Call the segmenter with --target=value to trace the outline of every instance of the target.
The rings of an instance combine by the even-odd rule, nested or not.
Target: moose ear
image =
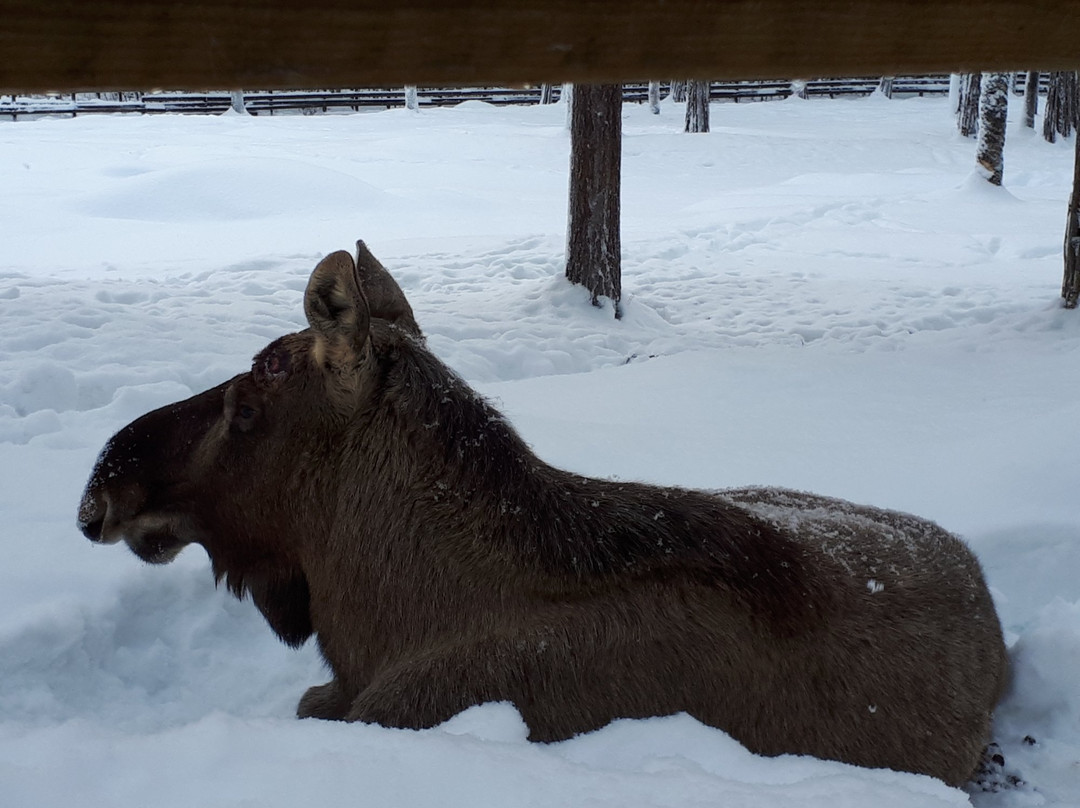
[[[362,240],[356,242],[357,252],[356,267],[360,285],[369,304],[371,315],[394,324],[418,337],[422,337],[421,331],[415,320],[412,309],[400,287],[386,269],[370,251]]]
[[[327,256],[316,266],[308,283],[304,297],[304,311],[311,328],[333,344],[351,349],[354,354],[359,354],[367,340],[370,321],[369,305],[360,287],[355,266],[350,255],[344,251],[337,251]]]

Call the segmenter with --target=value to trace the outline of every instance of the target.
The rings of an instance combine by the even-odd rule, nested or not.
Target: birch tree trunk
[[[621,137],[622,85],[575,85],[571,116],[571,153],[566,275],[571,282],[584,285],[590,292],[593,305],[601,306],[600,297],[607,297],[612,301],[615,318],[621,318],[621,250],[620,227]]]
[[[660,114],[660,85],[659,81],[650,81],[648,85],[648,103],[651,114]]]

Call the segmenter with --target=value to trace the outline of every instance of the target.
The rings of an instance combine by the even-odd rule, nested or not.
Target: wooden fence
[[[193,93],[189,92],[112,92],[0,96],[0,117],[7,118],[114,113],[146,114],[171,113],[217,114],[231,108],[231,95],[226,92]],[[369,88],[365,89],[294,91],[257,91],[244,93],[245,108],[250,114],[261,115],[280,113],[316,114],[339,110],[383,109],[405,106],[404,88]],[[497,105],[540,103],[541,88],[476,87],[472,88],[418,88],[418,99],[421,106],[449,106],[468,101],[480,101]],[[710,91],[712,100],[734,102],[773,100],[789,97],[794,92],[792,81],[713,81]],[[805,94],[810,97],[865,97],[877,90],[880,79],[874,78],[819,79],[805,82]],[[899,97],[947,94],[949,85],[949,76],[902,76],[894,78],[893,95]],[[644,103],[647,97],[647,83],[624,84],[624,101],[631,103]],[[553,99],[558,100],[561,85],[553,88]]]

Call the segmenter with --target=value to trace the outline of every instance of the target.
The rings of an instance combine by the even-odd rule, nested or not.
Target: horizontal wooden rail
[[[171,113],[218,114],[231,108],[232,99],[229,93],[160,92],[156,93],[125,92],[121,93],[72,93],[60,95],[0,95],[0,120],[47,115],[71,115],[122,113],[148,114]],[[382,109],[405,106],[403,87],[318,91],[249,91],[244,94],[246,111],[255,115],[289,112],[315,113],[336,110]],[[472,88],[418,88],[418,101],[421,106],[451,106],[467,101],[478,101],[498,105],[540,103],[541,88],[476,87]],[[794,93],[792,82],[777,80],[711,82],[710,97],[715,101],[757,101],[787,98]],[[809,97],[867,96],[878,88],[879,77],[811,80],[805,83],[805,94]],[[894,78],[893,97],[945,95],[949,88],[949,76],[899,76]],[[623,84],[623,99],[629,103],[645,103],[649,85],[640,83]],[[561,85],[553,89],[553,100],[559,99]],[[670,89],[664,85],[663,96]]]
[[[546,82],[639,81],[650,78],[768,78],[956,72],[971,70],[1074,69],[1080,65],[1080,3],[1071,0],[488,0],[0,0],[0,93],[125,89],[293,88],[416,85],[505,85]]]

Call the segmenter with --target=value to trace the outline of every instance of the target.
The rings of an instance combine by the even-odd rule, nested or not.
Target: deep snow
[[[542,457],[585,473],[712,488],[757,483],[785,485],[918,513],[966,536],[983,561],[1012,647],[1016,678],[994,730],[1021,788],[971,797],[978,806],[1080,805],[1080,515],[1076,489],[1080,438],[1080,315],[1060,309],[1061,243],[1073,145],[1048,145],[1011,122],[1005,153],[1005,189],[992,189],[974,173],[974,143],[956,136],[944,99],[874,99],[713,106],[711,135],[682,135],[680,108],[625,107],[623,211],[625,318],[618,322],[561,279],[569,144],[560,107],[433,109],[316,117],[93,117],[0,124],[0,509],[0,805],[101,805],[706,805],[939,806],[968,804],[969,795],[923,777],[800,758],[753,757],[725,735],[682,716],[622,723],[558,745],[531,746],[512,707],[488,704],[422,733],[293,720],[296,698],[325,674],[311,646],[295,653],[277,643],[253,607],[214,589],[204,553],[193,547],[165,569],[146,567],[125,549],[93,547],[73,527],[81,487],[105,438],[136,415],[229,378],[268,340],[302,326],[301,291],[318,257],[362,237],[399,279],[434,350],[502,408]]]

